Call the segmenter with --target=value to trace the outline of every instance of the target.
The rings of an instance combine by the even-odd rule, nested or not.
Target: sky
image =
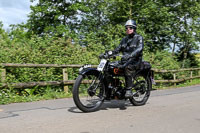
[[[30,5],[33,4],[29,1],[31,0],[0,0],[0,21],[3,22],[3,27],[5,30],[9,29],[9,25],[12,24],[19,24],[23,22],[26,23],[26,22],[28,18],[27,16],[30,12]]]

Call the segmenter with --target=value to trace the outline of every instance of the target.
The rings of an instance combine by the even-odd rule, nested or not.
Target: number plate
[[[108,61],[104,59],[103,58],[97,68],[98,71],[103,71],[104,68],[107,62]]]

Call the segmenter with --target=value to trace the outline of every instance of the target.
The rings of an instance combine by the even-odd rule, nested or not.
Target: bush
[[[65,37],[61,38],[46,36],[44,37],[34,36],[28,40],[27,38],[21,39],[10,39],[10,43],[6,43],[3,38],[0,42],[0,63],[19,63],[48,64],[98,64],[98,57],[100,53],[104,52],[104,47],[100,45],[94,44],[90,44],[86,47],[81,46],[74,43],[73,45],[69,39],[66,40]],[[13,82],[17,83],[19,82],[40,81],[55,81],[62,80],[62,70],[54,68],[9,68],[5,70],[7,70],[6,81],[9,82]],[[75,79],[77,76],[72,69],[68,69],[68,73],[69,79]],[[40,88],[41,91],[37,91],[33,94],[43,93],[44,88]],[[32,94],[34,93],[29,93]]]
[[[172,56],[172,54],[167,51],[158,51],[155,53],[144,53],[144,60],[149,61],[151,64],[153,68],[164,70],[169,70],[180,69],[180,65],[179,64],[174,56]],[[157,74],[155,75],[155,79],[173,79],[173,75],[169,73],[163,74],[163,73],[159,75]]]

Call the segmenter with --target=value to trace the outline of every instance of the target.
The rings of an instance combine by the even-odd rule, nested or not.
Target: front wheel
[[[147,101],[150,95],[150,90],[151,92],[152,85],[150,77],[145,75],[141,73],[137,74],[133,80],[133,84],[134,86],[132,90],[133,94],[133,95],[134,96],[129,99],[130,101],[133,105],[138,106],[144,105]]]
[[[81,111],[86,112],[90,112],[97,111],[101,106],[103,102],[104,98],[103,99],[104,89],[104,84],[100,82],[99,78],[99,74],[93,74],[89,73],[91,74],[79,75],[78,78],[77,78],[73,88],[73,99],[76,105]]]

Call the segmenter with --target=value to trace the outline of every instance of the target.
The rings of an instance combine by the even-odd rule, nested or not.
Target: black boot
[[[130,76],[125,76],[126,84],[126,89],[125,98],[131,98],[133,96],[132,89],[132,77]]]
[[[127,89],[125,94],[125,98],[130,98],[134,95],[133,94],[131,89]]]

